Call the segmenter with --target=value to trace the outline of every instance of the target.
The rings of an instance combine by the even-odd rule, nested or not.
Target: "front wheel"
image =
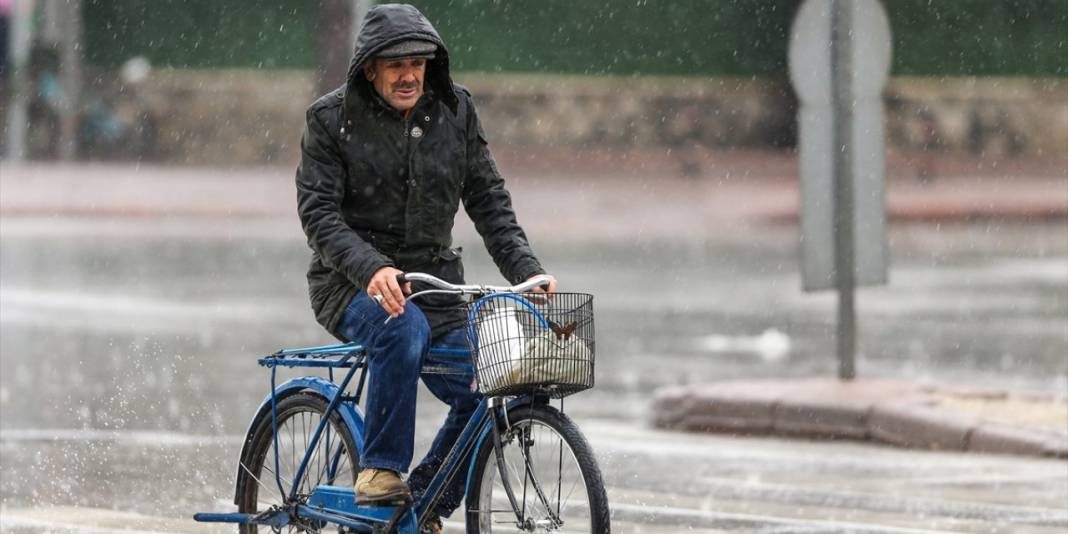
[[[566,416],[552,407],[542,405],[514,407],[508,413],[510,428],[501,434],[501,447],[507,479],[515,500],[514,509],[502,481],[492,435],[487,438],[476,453],[473,474],[467,497],[466,525],[468,534],[517,533],[571,533],[606,534],[610,532],[609,508],[602,478],[591,448],[575,424]]]

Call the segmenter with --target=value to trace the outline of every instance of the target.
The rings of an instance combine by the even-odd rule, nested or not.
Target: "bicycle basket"
[[[471,344],[479,391],[488,396],[500,396],[542,393],[554,398],[560,398],[594,387],[594,323],[592,295],[575,293],[557,293],[548,298],[543,294],[495,294],[484,297],[469,304],[468,340]]]

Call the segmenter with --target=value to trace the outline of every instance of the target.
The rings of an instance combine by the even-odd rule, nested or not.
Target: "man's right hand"
[[[402,271],[392,267],[382,267],[374,273],[366,289],[368,296],[375,300],[379,300],[375,295],[382,295],[380,304],[391,316],[395,317],[404,313],[405,295],[411,293],[410,283],[405,283],[403,287],[397,282],[397,276],[404,273]]]

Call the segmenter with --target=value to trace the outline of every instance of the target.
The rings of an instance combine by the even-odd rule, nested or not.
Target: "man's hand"
[[[404,273],[402,271],[392,267],[382,267],[374,273],[366,289],[367,295],[374,300],[378,300],[383,308],[389,313],[392,318],[404,313],[405,295],[411,293],[410,281],[402,287],[397,280],[397,276]]]
[[[556,292],[557,284],[557,280],[552,275],[546,274],[542,274],[529,277],[527,281],[531,280],[535,278],[542,277],[548,279],[548,288],[546,288],[542,285],[535,287],[531,292],[540,293],[545,293],[552,294]]]

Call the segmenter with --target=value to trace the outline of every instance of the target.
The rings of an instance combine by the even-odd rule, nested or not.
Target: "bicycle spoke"
[[[285,485],[291,485],[293,480],[283,475],[279,475]],[[268,466],[264,464],[263,469],[265,470],[273,476],[275,474],[273,470]]]
[[[244,465],[244,463],[239,462],[239,466],[247,472],[253,479],[257,483],[259,488],[264,489],[269,489],[269,487],[267,486],[256,477],[248,467]],[[271,505],[276,504],[282,504],[280,499],[275,503],[267,503]]]
[[[339,446],[336,450],[336,452],[331,452],[331,449],[328,447],[321,463],[322,467],[319,471],[316,481],[316,486],[320,485],[323,481],[325,475],[328,484],[332,484],[342,470],[335,470],[333,474],[329,473],[330,467],[333,463],[335,455],[342,456],[343,449]],[[343,466],[339,464],[336,469],[339,469]],[[347,466],[347,459],[345,459],[345,465]]]
[[[296,438],[295,433],[296,432],[292,431],[289,433],[290,437],[290,446],[291,450],[296,451]],[[290,458],[290,472],[295,474],[296,470],[295,457],[291,453]]]
[[[563,479],[563,441],[558,439],[558,472],[560,475],[557,480],[556,495],[556,512],[558,516],[560,515],[561,499],[560,501],[561,493],[561,487]]]
[[[303,441],[303,445],[300,449],[306,451],[308,447],[307,424],[307,420],[306,413],[301,412],[300,416],[301,418],[301,425]],[[301,470],[299,466],[304,460],[303,455],[300,461],[299,460],[297,471]],[[299,490],[302,488],[298,488],[298,492]]]
[[[318,474],[321,467],[321,453],[322,441],[320,441],[315,444],[315,449],[309,461],[308,469],[312,472]],[[319,417],[318,420],[312,421],[309,428],[312,430],[312,438],[314,438],[314,429],[317,429],[323,418]],[[312,491],[317,484],[312,484],[309,482],[308,494]],[[310,476],[305,479],[311,481]]]

